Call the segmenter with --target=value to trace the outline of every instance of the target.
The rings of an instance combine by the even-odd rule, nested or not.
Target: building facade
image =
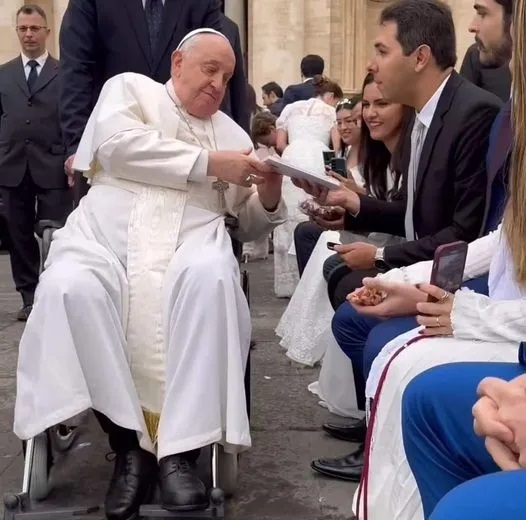
[[[224,12],[238,24],[245,52],[249,80],[259,93],[259,87],[269,81],[276,81],[284,86],[300,81],[299,63],[304,55],[312,53],[321,55],[325,59],[327,75],[341,84],[345,92],[350,93],[360,90],[367,61],[372,52],[372,44],[379,13],[388,0],[224,0]],[[17,55],[19,51],[18,42],[15,32],[15,12],[24,3],[35,3],[41,5],[47,13],[51,33],[49,51],[58,58],[58,32],[63,14],[69,0],[0,0],[0,64]],[[473,37],[467,30],[473,14],[472,2],[465,0],[447,0],[453,10],[457,31],[459,66],[467,48],[473,41]]]

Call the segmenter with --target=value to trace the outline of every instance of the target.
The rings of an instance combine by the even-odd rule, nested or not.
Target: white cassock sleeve
[[[165,88],[155,82],[145,83],[145,78],[137,75],[126,73],[114,77],[106,82],[83,135],[75,159],[74,168],[81,171],[93,173],[101,169],[114,177],[173,189],[188,190],[188,181],[205,181],[208,165],[208,151],[172,137],[165,136],[160,130],[149,124],[146,112],[152,105],[148,96],[163,95],[159,87]]]
[[[473,279],[488,273],[493,255],[498,246],[501,228],[499,225],[498,229],[470,243],[468,247],[468,253],[463,277],[464,281]],[[399,282],[415,284],[425,282],[429,282],[431,276],[433,261],[425,261],[416,263],[405,267],[393,269],[383,274],[377,276],[383,280],[390,282]]]

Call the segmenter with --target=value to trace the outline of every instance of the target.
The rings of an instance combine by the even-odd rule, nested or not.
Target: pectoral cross
[[[221,211],[226,211],[226,204],[225,193],[229,188],[229,183],[219,179],[218,179],[212,183],[212,188],[218,192],[218,199],[219,207]]]

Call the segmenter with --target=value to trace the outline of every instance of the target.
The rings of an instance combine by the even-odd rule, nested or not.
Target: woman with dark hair
[[[276,123],[276,150],[282,155],[282,160],[302,169],[324,175],[325,171],[323,152],[330,150],[330,146],[338,145],[340,138],[335,125],[336,118],[335,105],[343,96],[342,89],[334,82],[322,76],[314,76],[315,97],[291,103],[284,108]],[[288,220],[274,231],[274,265],[275,269],[274,284],[275,294],[279,297],[291,297],[299,279],[294,249],[293,236],[296,225],[307,218],[299,209],[299,204],[305,200],[306,196],[302,190],[294,186],[289,177],[284,177],[283,182],[283,194],[288,210]]]
[[[336,231],[335,222],[317,219],[320,229],[320,236],[296,290],[275,332],[282,338],[281,345],[287,349],[287,356],[302,364],[313,365],[323,357],[328,349],[322,368],[319,385],[311,385],[310,389],[319,394],[333,412],[346,416],[354,406],[353,401],[354,389],[350,362],[345,355],[336,358],[341,351],[335,342],[330,331],[330,323],[333,310],[327,295],[327,285],[323,275],[323,264],[332,253],[327,248],[327,242],[349,243],[358,238],[353,233]],[[370,196],[386,199],[398,196],[398,185],[400,178],[400,151],[411,122],[411,109],[385,100],[370,76],[366,76],[363,88],[359,159],[365,182],[365,187]],[[374,233],[365,238],[378,244],[385,244],[391,241],[404,240],[399,237]],[[345,373],[343,380],[332,376]],[[322,229],[335,229],[324,233]],[[359,240],[363,241],[364,237],[360,235]],[[341,382],[346,381],[343,389]]]
[[[259,113],[263,111],[262,107],[257,104],[257,98],[255,90],[251,84],[247,84],[247,103],[249,111],[250,117],[250,126],[252,125],[252,121],[254,116]]]

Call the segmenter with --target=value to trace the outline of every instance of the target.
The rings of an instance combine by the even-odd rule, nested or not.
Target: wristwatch
[[[376,249],[376,250],[374,258],[374,266],[379,270],[383,272],[389,270],[389,265],[385,262],[384,257],[384,247],[380,247]]]

